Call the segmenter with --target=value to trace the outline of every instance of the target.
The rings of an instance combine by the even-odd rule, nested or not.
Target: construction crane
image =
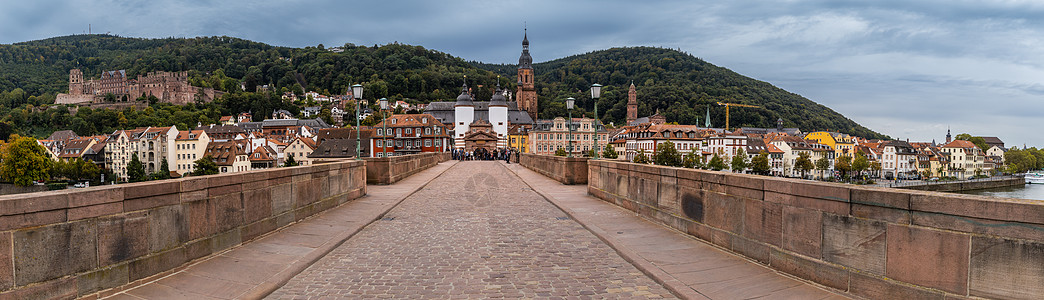
[[[746,105],[745,104],[729,103],[717,102],[718,105],[727,107],[726,108],[726,124],[725,131],[729,131],[729,126],[730,116],[729,111],[731,106],[741,107],[756,108],[761,108],[760,106]]]

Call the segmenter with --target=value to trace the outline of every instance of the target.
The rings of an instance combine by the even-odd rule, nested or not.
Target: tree
[[[150,175],[150,180],[157,180],[170,179],[170,173],[169,168],[167,164],[168,162],[165,156],[161,162],[160,166],[160,170]]]
[[[604,149],[601,156],[604,158],[610,159],[614,159],[618,158],[618,154],[615,150],[615,149],[616,148],[611,145],[607,144]]]
[[[194,161],[194,171],[190,174],[193,176],[199,176],[217,174],[219,173],[217,166],[213,161],[213,159],[209,154],[201,158]]]
[[[851,165],[851,170],[857,174],[857,175],[861,175],[863,171],[865,171],[869,168],[870,164],[866,157],[861,153],[857,153]]]
[[[649,157],[645,155],[645,150],[639,150],[639,152],[637,153],[633,159],[633,162],[636,163],[645,164],[649,164],[650,162]]]
[[[131,161],[127,164],[127,174],[129,182],[139,182],[147,180],[146,176],[146,172],[142,163],[139,159],[137,154],[135,153],[132,157]]]
[[[751,161],[751,168],[754,173],[763,175],[767,175],[771,169],[770,166],[768,153],[763,152],[755,156]]]
[[[677,167],[682,166],[682,158],[680,154],[676,149],[674,143],[668,140],[668,141],[659,144],[653,156],[654,163],[658,165]]]
[[[842,178],[847,178],[847,172],[852,170],[852,157],[848,155],[843,155],[837,158],[836,157],[834,166],[836,170],[840,171]]]
[[[78,158],[73,161],[75,162],[73,165],[76,170],[77,170],[75,174],[76,179],[81,181],[86,180],[92,180],[98,179],[98,176],[102,171],[92,162]]]
[[[880,173],[879,173],[882,169],[880,162],[876,161],[872,161],[871,163],[870,161],[870,166],[869,170],[870,170],[879,177],[880,177]]]
[[[292,167],[297,166],[300,164],[295,161],[294,156],[293,154],[289,154],[284,162],[284,167]]]
[[[740,148],[737,152],[735,156],[732,157],[731,165],[733,172],[738,172],[742,173],[747,169],[750,163],[749,159],[744,149]]]
[[[699,165],[700,159],[693,151],[685,155],[682,162],[682,166],[686,168],[695,168]]]
[[[28,186],[37,181],[49,179],[49,171],[52,165],[52,161],[48,156],[44,147],[38,144],[36,140],[30,137],[23,137],[16,135],[12,135],[9,143],[0,148],[0,177],[17,185],[22,186]]]
[[[807,172],[815,168],[815,166],[811,160],[809,153],[805,152],[801,152],[795,162],[794,168],[798,170],[802,174],[802,178],[805,178],[807,176]]]
[[[714,154],[714,155],[710,160],[707,166],[710,169],[715,171],[719,171],[727,168],[727,167],[724,161],[718,154]]]
[[[823,172],[827,170],[830,166],[830,163],[826,156],[823,156],[823,157],[816,161],[815,164],[816,169],[820,172],[820,177],[824,177]]]
[[[562,148],[558,148],[555,152],[554,156],[567,156],[567,154],[566,150]]]

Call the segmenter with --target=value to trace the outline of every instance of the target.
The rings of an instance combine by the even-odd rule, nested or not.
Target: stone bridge
[[[1001,298],[1038,299],[1044,295],[1044,205],[1029,201],[843,185],[718,172],[631,164],[626,162],[523,155],[520,164],[497,161],[448,161],[445,155],[427,154],[362,161],[334,161],[318,165],[44,193],[0,196],[0,299],[112,298],[117,299],[539,298],[546,299],[634,298],[732,299],[745,298],[791,299],[858,298],[885,299]]]

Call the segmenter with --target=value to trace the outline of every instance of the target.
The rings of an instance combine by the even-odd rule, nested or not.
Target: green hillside
[[[503,87],[514,91],[515,66],[470,62],[438,51],[402,44],[363,46],[348,44],[339,46],[343,51],[335,52],[322,46],[301,48],[278,47],[231,37],[210,37],[153,39],[127,38],[108,35],[74,35],[0,46],[0,123],[0,132],[7,125],[13,132],[41,136],[53,130],[79,126],[78,133],[87,134],[136,125],[181,126],[211,119],[219,115],[251,110],[260,118],[275,109],[298,110],[281,102],[273,95],[254,94],[254,86],[269,85],[276,91],[302,92],[312,90],[327,94],[343,94],[351,84],[362,83],[366,86],[365,99],[387,98],[418,103],[452,100],[458,93],[464,75],[479,99],[489,99],[498,74]],[[633,80],[639,89],[639,115],[649,115],[659,111],[672,121],[684,124],[700,122],[707,106],[719,100],[763,106],[765,109],[741,109],[732,113],[732,126],[774,126],[776,118],[783,117],[786,125],[799,127],[804,130],[831,130],[872,138],[884,137],[829,109],[800,96],[711,64],[687,54],[669,49],[639,47],[604,50],[535,64],[541,108],[540,118],[566,115],[561,99],[572,96],[577,98],[580,109],[573,114],[593,114],[587,86],[596,82],[607,86],[598,105],[604,122],[622,123],[625,114],[626,86]],[[87,77],[97,78],[103,70],[125,69],[131,77],[151,71],[188,71],[192,85],[211,87],[232,93],[212,105],[181,109],[167,108],[168,113],[147,114],[138,120],[136,112],[123,110],[124,121],[104,119],[120,114],[105,112],[70,115],[64,109],[40,107],[53,102],[54,94],[67,91],[68,70],[79,67]],[[710,106],[713,126],[724,126],[724,108]],[[241,81],[246,91],[239,90]]]

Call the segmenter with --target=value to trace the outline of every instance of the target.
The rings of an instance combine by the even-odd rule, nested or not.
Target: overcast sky
[[[773,84],[827,106],[876,131],[898,138],[914,141],[943,141],[948,127],[957,133],[999,137],[1009,145],[1044,146],[1044,134],[1037,126],[1044,124],[1044,1],[883,0],[851,1],[670,1],[666,0],[530,1],[292,1],[169,1],[60,1],[38,0],[34,1],[4,1],[0,6],[0,43],[11,43],[86,32],[90,23],[93,32],[133,37],[184,37],[226,35],[282,46],[334,46],[349,43],[369,45],[396,42],[419,45],[471,60],[495,63],[517,63],[523,26],[528,26],[533,58],[538,62],[618,46],[656,46],[681,49],[709,62]]]

